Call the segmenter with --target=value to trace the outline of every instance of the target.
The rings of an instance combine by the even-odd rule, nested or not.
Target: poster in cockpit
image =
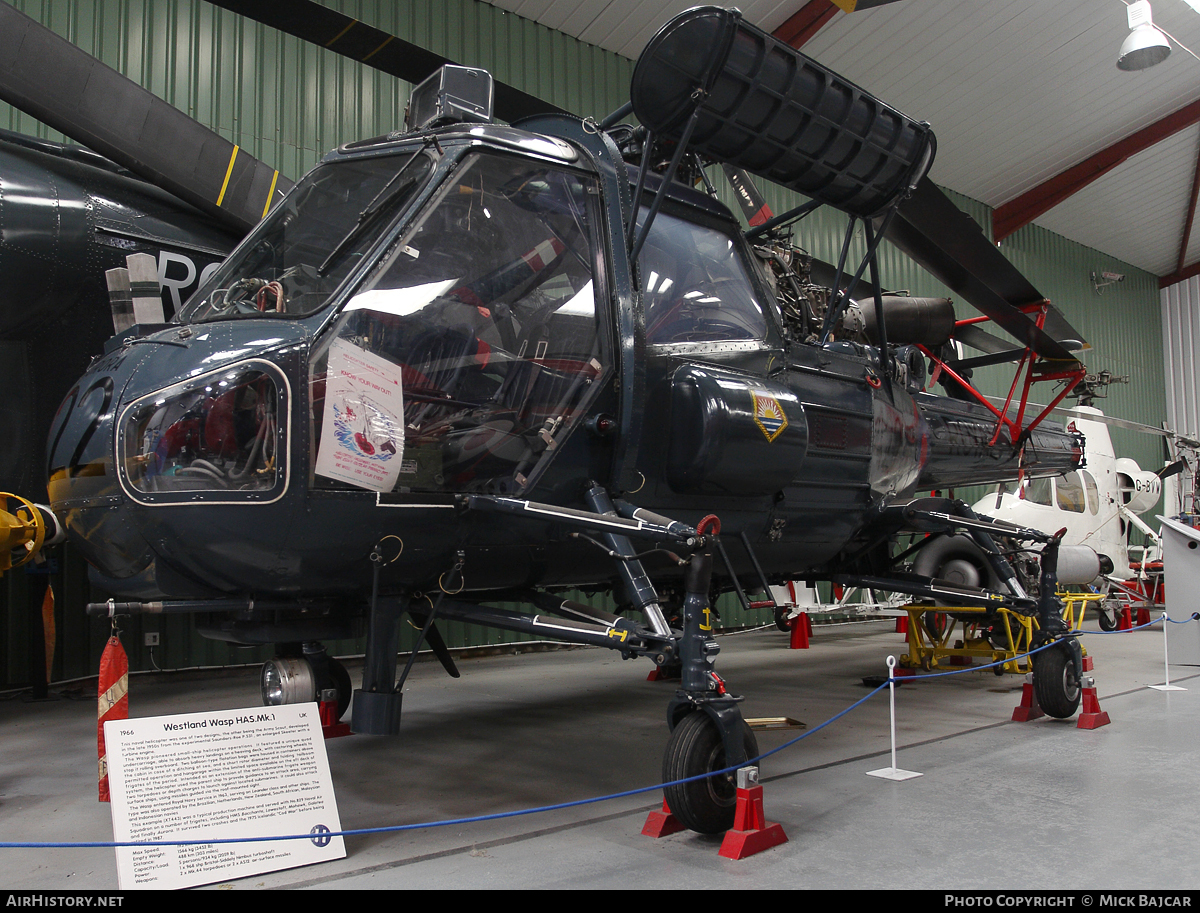
[[[403,396],[400,367],[339,338],[334,340],[329,351],[322,429],[316,465],[316,474],[381,493],[395,488],[401,466],[404,443]]]

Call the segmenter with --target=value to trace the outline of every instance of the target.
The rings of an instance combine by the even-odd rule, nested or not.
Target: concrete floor
[[[983,672],[906,684],[896,690],[899,767],[923,773],[919,779],[890,783],[864,774],[890,764],[887,691],[831,725],[761,763],[767,818],[782,823],[790,842],[737,863],[717,856],[720,839],[685,832],[656,840],[639,835],[647,813],[662,803],[658,792],[490,822],[348,837],[346,859],[213,886],[223,888],[660,888],[1191,889],[1200,887],[1196,749],[1200,725],[1200,669],[1172,665],[1171,681],[1191,689],[1167,694],[1147,688],[1164,680],[1162,633],[1157,627],[1124,635],[1086,635],[1101,704],[1113,723],[1095,731],[1078,730],[1073,721],[1010,722],[1024,679]],[[650,667],[595,648],[461,659],[462,679],[451,681],[434,661],[417,663],[406,690],[402,736],[394,739],[351,736],[326,743],[342,825],[346,830],[439,821],[580,800],[659,783],[666,737],[665,708],[675,686],[644,681]],[[86,687],[75,698],[34,704],[15,696],[0,704],[0,841],[111,841],[109,808],[95,801],[95,697]],[[862,677],[886,674],[885,657],[903,652],[903,640],[887,621],[817,629],[810,650],[789,651],[787,637],[773,628],[724,637],[717,669],[744,701],[746,717],[792,717],[814,728],[869,693]],[[131,717],[248,707],[258,704],[256,670],[135,676],[131,683]],[[0,849],[5,888],[110,890],[117,886],[113,849]],[[758,732],[761,750],[777,748],[799,732]]]

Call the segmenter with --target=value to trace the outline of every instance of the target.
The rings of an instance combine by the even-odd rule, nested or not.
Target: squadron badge
[[[773,442],[789,424],[784,411],[777,399],[767,394],[753,391],[754,401],[754,420],[769,442]]]

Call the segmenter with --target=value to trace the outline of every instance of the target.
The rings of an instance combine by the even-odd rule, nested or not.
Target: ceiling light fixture
[[[1138,0],[1127,7],[1128,22],[1131,31],[1121,46],[1117,67],[1126,71],[1142,70],[1160,63],[1169,56],[1171,49],[1167,36],[1153,25],[1149,0]]]

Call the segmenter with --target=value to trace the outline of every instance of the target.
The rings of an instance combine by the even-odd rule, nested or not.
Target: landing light
[[[286,658],[276,657],[263,664],[260,681],[262,701],[267,706],[310,702],[316,700],[316,690],[315,677],[310,663],[305,658]]]

